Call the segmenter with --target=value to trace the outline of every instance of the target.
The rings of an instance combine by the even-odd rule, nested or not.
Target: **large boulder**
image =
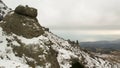
[[[37,15],[37,9],[30,7],[26,6],[28,5],[24,6],[20,5],[17,7],[16,6],[15,12],[19,14],[24,15],[31,17],[36,17]]]
[[[26,10],[28,9],[22,6],[24,8],[20,9],[19,10],[18,12],[18,8],[18,7],[22,7],[20,6],[19,6],[15,9],[17,9],[17,11],[13,12],[15,11],[9,13],[7,16],[6,14],[6,16],[3,20],[2,26],[4,31],[5,31],[10,34],[10,33],[14,33],[20,36],[27,37],[25,38],[30,38],[37,37],[43,34],[44,32],[43,28],[42,27],[39,23],[37,19],[36,17],[35,19],[35,16],[38,16],[34,14],[32,10],[28,12],[30,13],[27,13],[28,10]],[[29,10],[32,9],[34,10],[34,8],[30,8]],[[24,12],[22,11],[25,11],[25,14],[23,14]],[[21,13],[18,13],[19,12]],[[34,16],[34,19],[33,17]]]

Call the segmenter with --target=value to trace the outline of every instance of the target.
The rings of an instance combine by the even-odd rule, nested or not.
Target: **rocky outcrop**
[[[27,37],[25,38],[30,38],[37,37],[43,34],[44,32],[41,25],[39,23],[36,17],[37,15],[37,10],[34,8],[29,7],[27,6],[28,7],[24,6],[19,6],[14,10],[16,11],[11,12],[7,15],[6,16],[3,21],[2,24],[3,30],[10,34],[10,33],[14,33],[20,36]]]
[[[37,9],[30,7],[26,6],[28,5],[24,6],[20,5],[17,7],[16,6],[15,12],[19,14],[31,17],[33,17],[33,18],[37,16]]]

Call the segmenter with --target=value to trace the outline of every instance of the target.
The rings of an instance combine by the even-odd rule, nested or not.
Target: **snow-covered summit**
[[[9,13],[5,16],[5,19],[1,22],[0,27],[0,68],[120,68],[120,63],[110,62],[106,60],[95,56],[90,54],[89,52],[86,52],[81,49],[77,43],[65,40],[64,39],[59,37],[51,32],[46,28],[40,27],[42,26],[37,26],[38,22],[36,18],[34,19],[29,16],[30,15],[16,14],[14,11]],[[41,30],[41,28],[44,32],[42,34],[35,36],[33,34],[35,34],[40,31],[37,30]],[[37,32],[30,32],[32,29],[33,31],[37,31]],[[31,36],[32,35],[32,36],[33,37],[28,37],[27,34]],[[6,28],[2,26],[7,26]],[[28,32],[25,30],[30,30]],[[17,30],[14,28],[18,28]],[[12,19],[12,23],[11,21]],[[17,25],[17,27],[15,26]],[[23,27],[23,31],[22,29]],[[19,21],[21,22],[18,22]]]

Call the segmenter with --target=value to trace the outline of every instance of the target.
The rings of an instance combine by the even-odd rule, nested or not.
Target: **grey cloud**
[[[92,25],[90,26],[91,25],[86,25],[82,26],[84,25],[78,26],[80,25],[76,26],[62,25],[64,26],[46,26],[48,27],[52,30],[120,30],[120,25]]]
[[[74,31],[69,31],[71,32],[63,30],[62,31],[60,30],[52,30],[53,33],[57,34],[57,35],[62,37],[66,39],[67,40],[68,39],[75,40],[79,40],[80,42],[83,41],[94,41],[105,40],[110,41],[118,39],[120,39],[120,35],[110,35],[112,34],[108,35],[110,34],[106,35],[97,35],[96,33],[96,35],[84,33],[75,34]]]
[[[19,0],[21,1],[13,0],[4,0],[10,7],[14,8],[19,4],[25,4],[23,5],[27,4],[36,8],[38,8],[39,12],[38,18],[40,21],[40,23],[46,26],[47,25],[53,25],[57,26],[62,25],[60,26],[66,25],[67,28],[67,25],[72,25],[73,27],[77,25],[95,25],[97,26],[106,24],[107,25],[111,24],[109,25],[115,24],[120,25],[119,23],[120,21],[120,12],[119,14],[120,10],[120,0],[35,0],[37,1],[32,0],[26,1],[28,0]],[[12,1],[13,3],[11,3]],[[12,4],[14,3],[14,5]]]

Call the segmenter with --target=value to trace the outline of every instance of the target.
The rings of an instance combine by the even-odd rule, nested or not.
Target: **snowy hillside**
[[[26,6],[19,6],[17,10],[9,12],[0,23],[0,68],[120,68],[120,64],[118,63],[108,62],[108,61],[95,56],[90,54],[89,52],[86,52],[81,49],[77,43],[74,43],[70,41],[64,40],[64,39],[59,37],[51,32],[46,28],[41,26],[38,22],[35,15],[33,13],[36,9]],[[22,10],[22,11],[24,10],[26,12],[18,12]],[[26,10],[30,10],[29,12]]]
[[[37,65],[35,64],[36,66],[34,67],[38,68],[42,68],[40,67],[47,68],[49,68],[54,65],[50,64],[52,63],[46,60],[49,59],[45,56],[48,55],[50,48],[52,48],[57,52],[57,56],[53,59],[57,58],[57,60],[58,62],[60,67],[58,68],[70,68],[72,65],[74,59],[78,59],[74,62],[78,62],[84,65],[86,66],[84,67],[93,68],[118,68],[120,67],[119,64],[111,63],[106,60],[104,60],[100,58],[92,56],[90,56],[90,54],[83,52],[85,51],[80,50],[80,48],[79,47],[75,45],[73,46],[66,41],[49,32],[46,31],[45,34],[38,37],[37,38],[27,39],[21,36],[17,36],[18,35],[13,34],[10,36],[6,36],[2,30],[2,28],[0,28],[0,33],[1,31],[0,36],[1,38],[0,39],[1,43],[0,44],[1,45],[0,48],[0,54],[1,60],[0,64],[2,67],[9,68],[13,68],[17,67],[24,68],[29,68],[28,60],[29,61],[34,61],[32,62],[37,63],[37,61],[35,59],[28,56],[24,54],[20,57],[15,55],[18,53],[13,51],[13,48],[14,50],[13,46],[21,46],[21,44],[16,40],[16,36],[17,38],[17,39],[21,40],[21,43],[24,43],[26,47],[29,46],[27,47],[31,46],[32,48],[31,50],[35,52],[37,52],[38,48],[43,49],[42,54],[38,55],[37,58],[38,56],[40,61],[41,59],[42,63],[43,61],[47,61],[43,63],[44,64],[41,63],[41,65]],[[49,46],[50,42],[54,43],[53,44]],[[12,42],[7,41],[6,39],[12,40],[10,41]],[[51,57],[53,57],[53,55],[48,56]],[[9,65],[5,65],[7,64],[9,63]],[[54,62],[54,63],[58,63],[56,62]],[[54,68],[56,67],[51,67]],[[43,66],[44,65],[46,66]]]
[[[0,0],[0,16],[4,16],[3,17],[12,9],[9,8]]]

